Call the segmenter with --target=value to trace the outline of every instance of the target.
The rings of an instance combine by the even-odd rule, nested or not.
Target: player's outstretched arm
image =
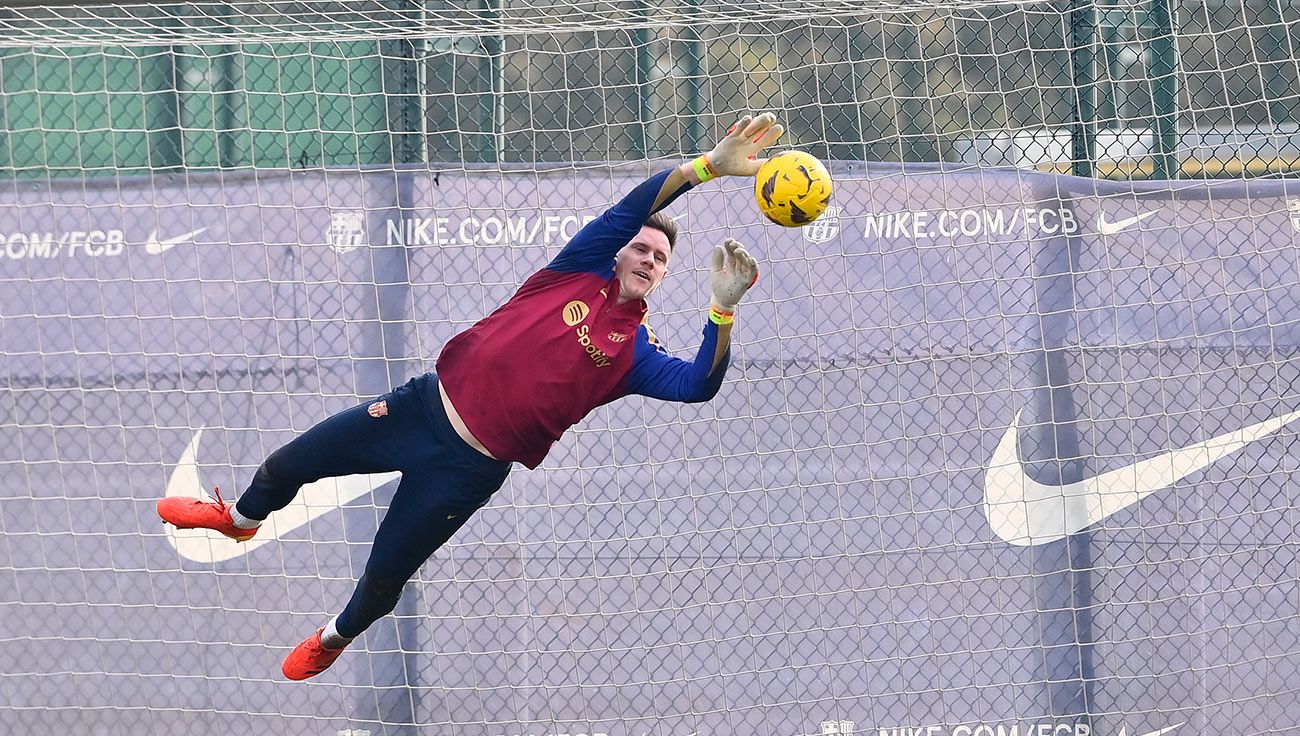
[[[654,209],[658,209],[660,202],[670,198],[686,184],[697,185],[721,176],[754,176],[766,160],[757,158],[760,153],[778,140],[784,132],[784,128],[772,113],[767,112],[754,116],[745,115],[729,128],[727,134],[708,152],[687,163],[682,164],[670,173],[656,199]]]
[[[780,138],[784,130],[772,113],[763,113],[755,117],[743,116],[711,150],[692,161],[658,173],[638,185],[613,206],[583,228],[548,265],[549,269],[567,272],[598,271],[612,267],[612,258],[640,229],[649,216],[665,207],[691,187],[719,176],[754,176],[765,160],[757,158],[759,153]]]
[[[654,343],[639,344],[628,382],[628,392],[671,401],[697,402],[710,400],[719,390],[729,359],[730,338],[737,307],[742,297],[757,280],[758,270],[756,261],[739,242],[729,239],[715,248],[710,267],[711,295],[709,317],[703,332],[704,338],[693,362],[669,356]]]

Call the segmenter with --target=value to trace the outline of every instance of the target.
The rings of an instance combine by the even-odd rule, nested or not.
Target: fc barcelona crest
[[[840,231],[840,222],[839,218],[840,210],[839,206],[828,206],[823,215],[819,218],[801,228],[805,240],[814,243],[822,243],[834,239]]]

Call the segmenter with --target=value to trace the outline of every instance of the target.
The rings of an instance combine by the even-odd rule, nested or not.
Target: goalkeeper
[[[354,638],[395,607],[404,586],[424,562],[502,486],[514,462],[535,469],[561,434],[596,407],[632,393],[670,401],[701,402],[716,396],[728,364],[731,329],[737,303],[759,276],[755,259],[731,238],[713,250],[710,279],[712,297],[702,342],[693,362],[667,356],[646,326],[646,300],[665,277],[677,236],[676,223],[659,211],[694,186],[718,176],[754,176],[762,162],[756,155],[779,138],[784,130],[770,113],[743,117],[709,153],[647,179],[571,239],[553,261],[526,280],[509,301],[446,344],[432,372],[416,378],[376,400],[330,416],[269,455],[236,505],[170,496],[158,502],[159,516],[178,527],[212,529],[241,542],[254,536],[261,521],[290,503],[302,485],[327,477],[400,471],[403,476],[376,534],[365,569],[344,609],[289,653],[281,668],[288,679],[303,680],[326,670]]]

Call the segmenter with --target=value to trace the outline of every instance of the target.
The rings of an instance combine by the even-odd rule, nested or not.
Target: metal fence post
[[[686,138],[681,152],[689,154],[700,151],[704,146],[704,123],[702,119],[704,107],[701,77],[703,73],[704,42],[701,38],[698,26],[692,25],[685,28],[686,48],[686,103],[687,107]],[[699,0],[686,0],[693,13],[699,4]]]
[[[648,129],[652,116],[650,101],[651,90],[650,83],[650,75],[653,62],[650,51],[651,33],[647,26],[639,26],[634,33],[634,42],[636,46],[636,73],[635,80],[637,100],[637,117],[638,129],[633,138],[633,145],[637,147],[635,153],[642,159],[651,158],[650,149],[650,133]],[[639,4],[638,13],[643,20],[650,20],[653,10],[649,3],[643,0]]]
[[[1071,130],[1071,171],[1075,176],[1090,177],[1094,172],[1096,124],[1096,101],[1095,96],[1096,78],[1094,46],[1096,38],[1096,11],[1092,0],[1072,0],[1070,13],[1071,41],[1071,73],[1074,90],[1074,106]]]
[[[1172,8],[1172,0],[1152,0],[1149,15],[1150,30],[1155,34],[1150,42],[1149,51],[1151,55],[1153,131],[1153,177],[1157,179],[1175,179],[1180,171],[1176,155],[1177,139],[1177,79],[1176,72],[1178,65]]]

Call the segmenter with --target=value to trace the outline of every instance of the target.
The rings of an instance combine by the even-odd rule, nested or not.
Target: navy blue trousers
[[[403,475],[385,516],[379,527],[363,574],[336,624],[340,635],[354,637],[394,609],[406,582],[504,483],[512,464],[491,459],[466,444],[455,432],[441,404],[436,376],[429,372],[374,400],[328,417],[270,455],[256,471],[253,482],[236,503],[240,514],[259,520],[288,505],[303,485],[326,477],[398,471]]]

